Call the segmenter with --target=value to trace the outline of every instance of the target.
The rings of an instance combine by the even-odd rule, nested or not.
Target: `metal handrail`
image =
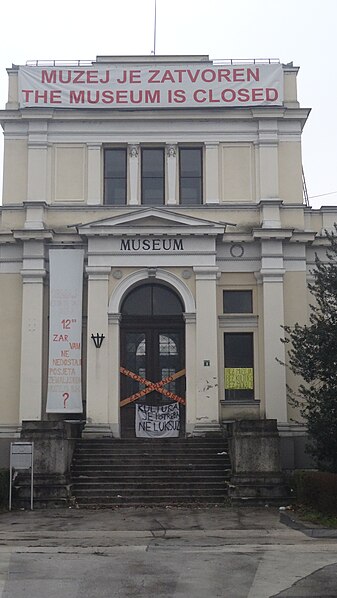
[[[69,60],[30,60],[26,61],[26,66],[33,66],[56,67],[67,66],[71,67],[86,66],[92,66],[97,61],[93,60]],[[280,64],[280,59],[276,58],[263,58],[241,59],[230,59],[214,59],[210,61],[216,66],[225,65],[233,65],[256,64]]]

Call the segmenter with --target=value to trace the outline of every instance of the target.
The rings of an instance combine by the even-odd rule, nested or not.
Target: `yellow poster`
[[[254,389],[253,368],[225,368],[225,389],[229,390],[234,389]]]

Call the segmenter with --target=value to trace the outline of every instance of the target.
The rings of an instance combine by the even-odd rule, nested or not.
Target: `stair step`
[[[230,473],[230,465],[227,444],[223,438],[163,439],[131,439],[125,440],[105,439],[77,440],[71,469],[72,475],[72,492],[78,506],[104,508],[127,505],[184,504],[222,504],[227,498],[228,481]]]

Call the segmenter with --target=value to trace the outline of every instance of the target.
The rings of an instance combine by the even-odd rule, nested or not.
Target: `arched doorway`
[[[120,370],[121,424],[121,437],[142,437],[157,438],[181,436],[185,434],[185,339],[182,301],[170,287],[156,283],[146,283],[132,289],[123,300],[121,308],[120,346],[121,364]]]

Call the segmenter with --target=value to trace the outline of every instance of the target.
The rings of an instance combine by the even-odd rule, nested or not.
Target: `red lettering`
[[[112,90],[104,90],[102,93],[102,103],[106,104],[110,104],[114,102],[114,95]]]
[[[83,77],[85,73],[85,71],[83,70],[74,70],[74,73],[75,75],[73,79],[73,83],[85,83],[85,79]]]
[[[209,90],[208,94],[209,98],[208,98],[210,103],[219,103],[220,101],[220,99],[219,98],[215,98],[213,95],[213,90],[211,90],[213,89]]]
[[[241,88],[243,89],[239,89],[237,93],[237,97],[238,101],[242,102],[246,102],[250,100],[249,90],[245,88]]]
[[[253,89],[252,90],[252,102],[261,101],[264,99],[264,90],[261,88],[255,88]]]
[[[218,81],[220,82],[223,80],[229,82],[231,81],[230,74],[230,70],[228,69],[219,69],[218,74]]]
[[[245,81],[245,75],[244,77],[245,69],[241,68],[234,68],[233,71],[233,81]]]
[[[231,89],[224,89],[221,94],[221,98],[224,102],[229,103],[234,101],[236,97],[235,91]],[[230,97],[227,97],[228,96]]]
[[[128,92],[125,90],[117,90],[116,93],[116,103],[128,103]]]
[[[24,96],[24,102],[29,102],[30,95],[35,92],[33,91],[35,90],[22,90],[22,92]]]
[[[56,334],[55,332],[53,335],[53,342],[63,342],[68,341],[68,335]]]
[[[42,84],[43,83],[56,83],[56,70],[52,70],[49,72],[46,70],[42,70],[41,77]]]
[[[201,73],[201,77],[204,82],[213,82],[216,78],[216,72],[212,69],[206,69]]]
[[[200,69],[197,69],[194,75],[190,69],[187,69],[187,73],[189,78],[192,83],[196,82],[198,78],[200,73]]]
[[[254,70],[251,68],[247,68],[247,80],[249,81],[253,80],[258,81],[260,80],[260,72],[258,67]]]
[[[160,83],[160,80],[154,78],[157,77],[160,72],[160,70],[156,69],[154,70],[149,70],[149,73],[153,73],[149,76],[148,82],[151,83]]]
[[[139,70],[131,70],[130,73],[130,83],[140,83],[141,81],[140,75],[141,71]]]
[[[70,104],[82,104],[85,102],[84,91],[82,90],[78,92],[73,91],[75,90],[70,90],[69,100]]]
[[[87,71],[87,83],[97,83],[99,82],[98,77],[98,71],[96,70],[92,71]]]
[[[162,83],[166,81],[175,82],[174,75],[172,74],[170,70],[165,70],[165,71],[162,77],[161,81]]]
[[[156,103],[160,103],[160,92],[159,90],[155,90],[153,93],[149,90],[145,90],[145,97],[144,99],[145,103],[149,103],[152,104]]]
[[[72,78],[72,74],[70,70],[66,71],[65,70],[66,75],[63,74],[63,71],[59,71],[59,82],[65,84],[67,84],[71,82]]]
[[[175,103],[182,103],[186,102],[186,96],[185,91],[181,89],[176,89],[178,90],[174,90],[174,94],[173,98]]]
[[[194,101],[198,103],[202,103],[206,102],[206,96],[205,98],[206,91],[202,89],[198,89],[193,93],[193,97]]]
[[[266,91],[266,100],[269,101],[275,102],[278,98],[279,97],[278,92],[275,88],[267,88]]]
[[[50,95],[50,103],[55,104],[60,104],[62,103],[61,96],[61,91],[59,90],[51,90]]]

